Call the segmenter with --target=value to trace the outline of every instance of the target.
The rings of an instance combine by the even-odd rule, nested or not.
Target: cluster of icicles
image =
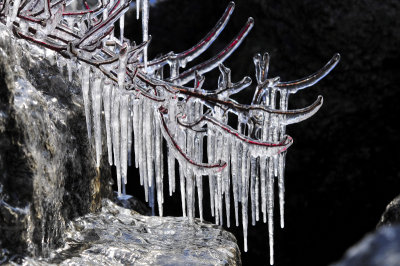
[[[261,219],[268,223],[270,254],[270,263],[273,264],[273,237],[274,191],[276,181],[279,192],[280,226],[284,227],[284,174],[286,150],[292,143],[292,139],[285,134],[286,125],[303,121],[317,112],[323,103],[321,95],[310,107],[296,110],[288,110],[288,95],[315,84],[332,70],[339,61],[338,53],[319,71],[306,78],[292,82],[282,82],[277,78],[267,78],[269,63],[269,54],[255,55],[254,60],[257,83],[251,105],[240,104],[229,97],[252,85],[249,76],[236,83],[231,82],[231,72],[222,63],[241,43],[254,25],[251,17],[235,38],[216,56],[181,73],[180,70],[206,50],[218,36],[227,23],[234,9],[234,3],[230,3],[225,12],[214,28],[197,44],[188,50],[178,54],[170,53],[152,60],[147,60],[149,7],[148,0],[136,0],[137,17],[142,16],[143,43],[137,45],[124,38],[124,13],[129,9],[130,1],[101,0],[96,7],[90,7],[84,2],[86,9],[78,10],[71,8],[76,2],[63,0],[0,0],[0,21],[11,29],[14,36],[51,50],[66,58],[70,80],[72,71],[78,72],[82,80],[82,89],[89,140],[94,137],[97,167],[102,157],[102,143],[106,141],[109,164],[116,166],[119,195],[125,194],[128,166],[134,165],[140,172],[140,182],[145,191],[145,198],[153,209],[157,206],[159,215],[163,216],[164,183],[164,155],[168,164],[168,188],[170,196],[180,186],[183,216],[193,220],[195,215],[196,189],[199,214],[203,220],[203,190],[203,178],[208,177],[211,212],[217,224],[223,224],[224,212],[227,226],[230,227],[231,197],[232,193],[236,226],[240,225],[239,204],[241,204],[241,214],[244,236],[244,250],[247,251],[247,238],[248,216],[251,215],[252,224]],[[206,90],[202,88],[205,73],[218,67],[221,73],[216,90]],[[114,37],[114,24],[119,19],[120,37]],[[164,78],[164,67],[169,67],[169,77]],[[163,140],[167,145],[167,151],[163,150]],[[106,140],[102,139],[105,124]],[[135,160],[131,162],[133,152]],[[189,87],[188,82],[195,82]]]

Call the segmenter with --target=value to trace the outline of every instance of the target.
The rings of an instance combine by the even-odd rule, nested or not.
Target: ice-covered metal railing
[[[289,95],[313,85],[330,72],[340,60],[337,53],[321,70],[306,78],[291,82],[282,82],[277,78],[268,78],[269,54],[255,55],[256,83],[252,103],[248,105],[239,103],[229,97],[252,85],[251,77],[246,77],[237,83],[232,82],[230,69],[221,64],[242,42],[255,23],[251,17],[234,39],[217,55],[182,72],[188,62],[193,61],[211,45],[225,27],[234,9],[234,2],[230,3],[215,27],[197,44],[186,51],[176,54],[172,52],[151,60],[147,60],[147,49],[151,39],[148,33],[149,3],[145,0],[136,0],[137,18],[142,14],[143,42],[137,45],[124,38],[124,14],[129,8],[131,0],[102,0],[92,7],[83,1],[81,11],[74,7],[78,2],[63,0],[0,0],[0,29],[12,32],[13,38],[22,39],[44,48],[42,56],[48,56],[49,49],[66,59],[55,62],[66,62],[70,80],[74,71],[82,78],[82,89],[89,140],[93,134],[97,165],[99,166],[102,153],[102,122],[105,126],[107,149],[109,163],[116,166],[117,174],[118,194],[125,194],[128,165],[134,164],[140,170],[140,182],[145,191],[145,197],[153,209],[158,206],[159,215],[163,216],[164,154],[168,163],[168,187],[170,196],[180,185],[183,215],[192,220],[195,215],[195,191],[197,186],[199,217],[203,220],[203,176],[208,176],[211,210],[217,224],[222,224],[225,211],[227,227],[230,226],[231,192],[233,196],[235,221],[239,226],[239,203],[241,203],[242,221],[246,252],[247,244],[248,210],[250,210],[252,225],[261,218],[268,223],[271,264],[273,263],[273,243],[274,183],[277,178],[279,193],[280,225],[284,227],[284,172],[286,151],[293,141],[286,133],[286,126],[309,118],[319,110],[323,102],[321,96],[310,106],[302,109],[288,110]],[[204,74],[218,67],[221,73],[216,90],[203,90]],[[120,36],[114,38],[114,25],[119,19]],[[176,183],[175,165],[177,160],[179,168],[179,184]],[[164,77],[164,68],[168,65],[170,72],[169,77]],[[167,144],[168,150],[163,153],[163,138]],[[132,150],[136,158],[132,163]],[[194,81],[193,86],[187,84]]]

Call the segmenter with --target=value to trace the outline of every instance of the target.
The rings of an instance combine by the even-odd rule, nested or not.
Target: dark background
[[[346,1],[334,0],[325,1],[289,0],[272,1],[248,0],[236,2],[235,12],[223,33],[202,58],[207,59],[222,49],[236,34],[250,16],[255,18],[255,26],[243,44],[224,64],[232,69],[233,81],[237,81],[247,74],[254,79],[253,54],[267,52],[271,54],[270,76],[280,76],[283,81],[294,80],[308,75],[319,69],[338,51],[341,55],[341,60],[337,67],[320,83],[291,97],[290,105],[292,109],[310,105],[318,95],[324,95],[324,105],[314,117],[297,125],[290,126],[287,131],[295,140],[287,155],[286,174],[286,226],[282,231],[278,224],[279,209],[275,208],[275,265],[326,265],[340,259],[348,248],[359,240],[368,232],[374,230],[386,205],[400,192],[400,156],[398,150],[400,143],[400,132],[396,127],[398,123],[400,90],[400,0],[389,1],[355,0]],[[150,11],[150,33],[153,39],[148,52],[152,57],[171,51],[180,52],[189,48],[204,36],[215,24],[227,6],[228,1],[196,0],[171,0],[158,2]],[[242,226],[227,229],[235,234],[242,251],[243,265],[267,265],[269,261],[267,226],[260,221],[255,227],[249,225],[249,252],[243,253]],[[180,194],[179,189],[173,197],[166,196],[164,207],[165,215],[181,216]],[[131,169],[128,193],[144,199],[136,169]],[[128,16],[126,32],[130,39],[141,40],[140,22]],[[217,81],[218,70],[206,76],[206,87],[214,88]],[[252,96],[250,89],[237,96],[241,103],[247,103]],[[209,208],[205,207],[208,221],[212,221]]]

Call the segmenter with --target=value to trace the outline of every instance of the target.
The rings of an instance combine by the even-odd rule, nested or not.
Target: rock
[[[382,215],[377,227],[379,227],[387,225],[391,226],[392,225],[398,224],[400,221],[400,196],[398,196],[390,202],[387,206],[383,214]]]
[[[391,227],[383,227],[375,232],[368,235],[357,244],[348,250],[344,258],[339,262],[333,265],[334,266],[398,266],[400,263],[400,226],[393,226]]]
[[[135,197],[131,195],[122,195],[118,198],[118,192],[115,191],[113,200],[117,205],[122,207],[125,208],[133,210],[143,215],[152,215],[151,210],[146,204],[139,200]]]
[[[25,41],[13,39],[0,24],[0,200],[0,249],[2,254],[25,254],[46,256],[50,250],[64,244],[64,233],[66,225],[70,219],[101,209],[101,197],[112,197],[110,167],[104,163],[100,169],[96,169],[92,146],[88,141],[79,80],[77,74],[72,72],[72,82],[68,81],[67,74],[61,73],[59,67],[50,63],[55,61],[54,55],[47,52],[48,58],[41,58],[37,52],[42,49],[35,46],[28,46]],[[59,58],[57,63],[62,63],[63,59]]]
[[[16,40],[0,28],[0,231],[0,264],[6,262],[33,265],[59,264],[64,265],[108,264],[169,265],[241,265],[240,252],[234,236],[218,226],[196,220],[192,224],[185,218],[143,216],[138,213],[149,214],[149,208],[134,197],[116,197],[112,190],[111,168],[104,156],[100,169],[96,168],[93,144],[88,141],[79,77],[74,71],[70,81],[64,59],[46,51],[46,58],[41,58],[43,50],[20,40]],[[110,202],[113,197],[116,203]]]
[[[91,213],[70,222],[66,231],[66,244],[64,248],[52,252],[49,260],[38,260],[30,258],[23,259],[24,263],[31,265],[54,263],[61,265],[86,265],[91,264],[114,265],[131,264],[140,265],[241,265],[239,248],[233,235],[216,225],[209,223],[202,223],[197,219],[191,224],[187,218],[144,216],[134,211],[120,207],[106,198],[103,202],[102,212],[96,213]]]

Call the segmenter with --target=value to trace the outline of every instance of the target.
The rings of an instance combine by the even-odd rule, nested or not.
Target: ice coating
[[[226,26],[233,12],[234,4],[230,3],[221,18],[210,32],[194,46],[180,53],[171,53],[149,60],[147,53],[150,40],[149,31],[149,0],[136,0],[137,17],[141,17],[143,43],[136,45],[124,38],[125,14],[129,7],[131,0],[113,0],[80,10],[68,9],[71,1],[27,1],[13,0],[0,3],[0,30],[34,46],[43,47],[43,56],[52,53],[65,58],[56,64],[62,69],[66,65],[69,81],[74,74],[80,76],[87,127],[88,139],[92,144],[98,167],[103,153],[107,152],[109,163],[116,166],[118,191],[119,196],[124,195],[127,178],[128,164],[139,168],[140,182],[145,191],[145,199],[157,214],[163,216],[164,184],[168,184],[169,196],[180,186],[183,216],[194,222],[197,204],[201,221],[205,212],[202,200],[208,190],[211,212],[217,224],[231,226],[231,207],[234,211],[235,226],[242,222],[245,252],[252,245],[246,241],[249,218],[253,225],[260,220],[268,224],[270,263],[274,263],[274,198],[276,186],[279,200],[280,226],[284,228],[284,205],[285,187],[284,173],[287,150],[294,140],[286,134],[286,126],[307,119],[316,113],[324,102],[321,96],[307,108],[288,110],[289,95],[313,85],[329,73],[337,64],[340,58],[337,54],[320,70],[305,78],[288,82],[281,82],[279,78],[268,78],[270,56],[257,54],[254,58],[256,76],[254,85],[248,76],[237,82],[231,81],[231,70],[222,64],[238,47],[254,25],[254,20],[250,18],[232,41],[215,56],[186,70],[186,64],[194,60],[212,44]],[[250,105],[241,104],[229,97],[250,86],[254,87],[254,97]],[[204,74],[216,68],[221,72],[215,89],[203,88]],[[120,36],[114,37],[114,25],[119,20]],[[203,178],[208,178],[208,187],[203,186]],[[169,75],[165,75],[164,67],[169,67]],[[164,178],[164,168],[169,176]],[[108,149],[103,150],[103,141]],[[136,161],[131,162],[133,153]]]

